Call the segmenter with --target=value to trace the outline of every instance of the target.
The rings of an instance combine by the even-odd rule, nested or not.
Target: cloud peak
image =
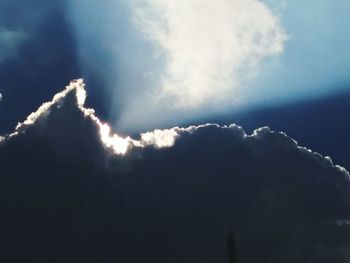
[[[17,125],[13,133],[0,138],[0,142],[15,136],[26,133],[26,131],[32,127],[39,126],[48,126],[41,124],[46,122],[54,110],[63,111],[61,108],[66,106],[68,101],[69,107],[76,108],[81,114],[82,118],[91,123],[99,137],[99,140],[102,144],[104,148],[117,155],[125,155],[134,149],[140,148],[153,147],[159,149],[173,147],[177,139],[182,137],[200,132],[207,129],[213,129],[226,130],[243,142],[247,144],[262,142],[267,143],[275,147],[283,149],[293,149],[298,151],[315,159],[320,159],[322,162],[327,163],[349,177],[349,173],[345,168],[333,164],[331,158],[325,157],[306,148],[299,146],[297,142],[282,132],[277,132],[271,131],[269,127],[264,127],[254,130],[251,135],[247,135],[243,128],[235,124],[220,126],[216,124],[207,124],[195,126],[190,126],[186,128],[180,127],[175,127],[167,129],[158,129],[140,134],[140,139],[134,139],[128,136],[122,136],[117,133],[113,132],[109,124],[102,121],[96,116],[94,109],[84,107],[87,94],[85,89],[85,85],[83,79],[78,79],[72,81],[64,90],[56,94],[50,102],[46,102],[41,105],[38,110],[30,114],[25,120]],[[65,114],[70,114],[68,110]]]

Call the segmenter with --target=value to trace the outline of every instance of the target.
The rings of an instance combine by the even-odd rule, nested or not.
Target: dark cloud
[[[234,122],[244,127],[246,131],[251,132],[257,127],[268,125],[271,129],[287,131],[289,136],[296,138],[301,145],[305,145],[322,154],[331,156],[340,164],[348,169],[350,166],[350,157],[348,150],[350,146],[346,138],[350,132],[350,125],[348,120],[350,119],[350,92],[346,91],[341,93],[331,94],[326,98],[322,98],[296,103],[282,105],[266,108],[260,108],[253,111],[236,114],[233,113],[200,120],[196,123],[211,122],[215,121],[221,124]]]
[[[240,262],[333,262],[347,262],[350,244],[349,236],[350,202],[349,174],[342,168],[334,165],[330,160],[299,146],[296,142],[283,133],[272,132],[268,127],[258,129],[251,135],[247,135],[240,126],[221,127],[216,125],[206,125],[184,129],[178,128],[150,133],[147,140],[144,134],[125,155],[116,155],[101,142],[99,120],[93,118],[93,113],[83,108],[82,103],[77,100],[78,89],[67,89],[17,127],[16,132],[2,141],[0,148],[0,196],[2,212],[1,222],[2,262],[211,262],[227,262],[225,238],[230,224],[236,233]],[[157,140],[167,141],[168,136],[177,140],[172,147],[160,147]],[[158,149],[148,144],[159,145]]]

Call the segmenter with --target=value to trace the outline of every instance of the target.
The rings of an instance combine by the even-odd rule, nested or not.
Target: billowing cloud
[[[150,261],[155,262],[226,262],[225,238],[228,224],[236,231],[239,259],[243,262],[257,262],[263,255],[267,262],[275,263],[286,262],[345,262],[350,246],[349,238],[350,232],[350,184],[349,173],[343,168],[335,165],[329,157],[324,157],[303,147],[284,133],[271,131],[268,127],[257,128],[250,136],[238,125],[221,126],[213,124],[151,131],[134,138],[124,136],[114,133],[108,124],[101,121],[93,110],[84,107],[86,94],[82,80],[76,80],[17,126],[15,132],[0,140],[0,202],[2,209],[1,240],[6,240],[4,250],[0,257],[4,261],[19,259],[34,259],[38,262],[47,262],[54,254],[60,262],[80,261],[89,262],[103,261],[122,262]],[[17,251],[30,251],[21,255]]]
[[[2,136],[2,140],[9,139],[15,136],[26,134],[29,129],[40,127],[42,130],[53,115],[61,112],[68,113],[60,108],[65,107],[69,109],[74,108],[81,113],[77,118],[83,118],[92,124],[91,126],[98,132],[100,141],[103,147],[110,149],[117,155],[123,155],[135,148],[142,148],[150,146],[157,148],[164,148],[173,147],[177,139],[185,134],[193,134],[198,130],[210,127],[214,127],[219,129],[230,130],[236,135],[244,140],[254,139],[256,141],[267,140],[273,133],[274,139],[270,142],[280,148],[289,149],[297,149],[304,154],[306,154],[329,163],[335,168],[349,176],[345,168],[337,165],[333,165],[332,159],[328,156],[324,157],[317,153],[315,153],[305,147],[300,147],[296,141],[288,137],[285,133],[281,132],[276,133],[271,131],[268,127],[264,127],[254,130],[251,135],[247,135],[241,126],[234,124],[227,126],[220,126],[216,124],[208,124],[184,128],[176,127],[168,129],[158,129],[140,134],[140,139],[133,139],[128,136],[122,136],[113,132],[110,126],[99,119],[96,115],[94,109],[84,107],[87,94],[84,83],[82,79],[78,79],[73,81],[62,91],[56,94],[51,101],[43,103],[36,111],[31,113],[23,122],[19,122],[16,127],[14,132],[8,135]]]
[[[185,129],[176,127],[168,130],[157,130],[141,134],[141,140],[134,140],[129,137],[124,137],[112,132],[110,127],[107,123],[103,123],[95,114],[94,109],[85,108],[84,105],[86,98],[86,94],[85,85],[82,79],[78,79],[73,81],[62,91],[56,94],[51,101],[43,103],[37,110],[29,115],[24,121],[17,124],[15,131],[7,136],[9,138],[23,134],[37,126],[45,126],[48,121],[48,118],[52,118],[53,112],[62,107],[72,107],[79,111],[84,118],[88,119],[97,130],[98,130],[100,139],[103,146],[111,150],[116,154],[125,154],[130,148],[137,147],[143,147],[151,145],[162,148],[163,147],[169,147],[174,146],[175,138],[179,136],[178,131],[191,131],[192,127]],[[68,106],[64,105],[68,102]]]
[[[251,135],[247,135],[241,126],[234,124],[227,126],[220,126],[216,124],[208,124],[184,128],[176,127],[162,130],[158,129],[140,134],[140,139],[133,139],[128,136],[122,136],[112,131],[110,126],[99,119],[96,115],[93,109],[84,107],[87,94],[85,89],[85,85],[82,79],[78,79],[73,81],[62,91],[56,94],[50,102],[45,102],[34,112],[29,115],[23,122],[19,122],[16,127],[14,132],[8,135],[2,136],[2,140],[9,139],[15,136],[26,134],[28,130],[39,127],[41,129],[47,125],[53,115],[61,112],[68,113],[60,108],[65,107],[69,109],[74,108],[81,113],[77,118],[83,118],[92,124],[91,126],[98,132],[100,141],[105,148],[110,149],[117,155],[123,155],[135,148],[142,148],[150,146],[157,148],[166,148],[174,146],[176,139],[185,134],[192,134],[201,129],[208,127],[214,127],[219,129],[230,130],[236,135],[244,140],[249,140],[253,139],[256,141],[267,140],[273,133],[274,139],[270,142],[280,148],[289,149],[297,149],[301,152],[322,160],[331,164],[331,165],[349,176],[348,172],[344,168],[337,165],[334,166],[332,160],[329,156],[324,157],[304,147],[299,146],[296,141],[288,137],[285,133],[281,132],[276,133],[271,131],[268,126],[256,129]]]

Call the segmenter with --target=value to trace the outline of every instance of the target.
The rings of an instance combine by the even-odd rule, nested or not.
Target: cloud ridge
[[[87,95],[83,79],[76,79],[71,82],[64,90],[54,95],[53,99],[49,102],[45,102],[39,107],[37,111],[33,112],[22,122],[18,123],[13,133],[0,137],[0,142],[3,142],[10,138],[26,133],[26,130],[40,122],[45,122],[53,108],[60,108],[69,95],[74,95],[73,105],[90,121],[98,132],[100,141],[104,147],[117,155],[125,156],[128,152],[138,148],[153,147],[159,149],[173,147],[178,139],[182,136],[195,133],[206,128],[212,128],[228,130],[244,141],[261,141],[268,140],[272,137],[274,138],[269,142],[279,148],[290,149],[298,149],[301,153],[329,164],[334,168],[343,173],[346,177],[350,178],[349,172],[343,167],[333,164],[332,160],[329,156],[324,157],[318,153],[314,152],[307,148],[298,145],[297,141],[289,137],[285,133],[272,131],[267,126],[254,130],[251,135],[247,135],[243,128],[235,124],[221,126],[211,123],[195,126],[190,126],[185,128],[181,127],[175,127],[167,129],[157,129],[153,131],[149,131],[141,134],[139,139],[134,139],[129,136],[123,136],[113,132],[109,124],[102,121],[96,116],[94,109],[84,107],[85,102]]]

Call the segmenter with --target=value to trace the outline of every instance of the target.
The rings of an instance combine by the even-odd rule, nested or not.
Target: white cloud
[[[141,136],[141,140],[147,145],[154,145],[158,148],[174,146],[175,140],[179,135],[174,129],[170,129],[162,130],[157,129],[156,131],[143,133]]]
[[[166,59],[166,68],[161,78],[159,92],[156,96],[161,100],[171,101],[174,106],[185,108],[194,108],[204,105],[213,105],[224,102],[233,103],[239,99],[239,95],[236,91],[242,83],[240,76],[244,70],[247,74],[255,69],[264,58],[273,55],[283,52],[284,46],[287,36],[285,31],[278,19],[262,2],[255,0],[223,0],[219,1],[185,0],[148,0],[144,1],[134,0],[133,5],[136,23],[149,40],[163,53]]]

